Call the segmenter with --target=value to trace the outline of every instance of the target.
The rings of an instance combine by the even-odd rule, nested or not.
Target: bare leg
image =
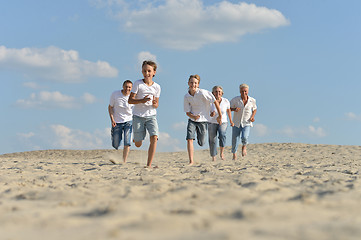
[[[152,162],[154,157],[157,145],[158,136],[156,135],[150,137],[150,143],[148,151],[148,156],[147,167],[151,167]]]
[[[220,156],[221,160],[224,160],[224,153],[223,155],[224,151],[224,147],[220,147]]]
[[[123,153],[123,162],[125,163],[127,159],[130,149],[130,146],[124,146]]]
[[[193,165],[194,164],[193,157],[194,152],[193,139],[188,139],[187,142],[187,147],[189,159],[190,163],[189,161],[189,165]]]
[[[215,156],[212,156],[212,161],[215,161]]]
[[[233,153],[233,157],[232,160],[236,160],[237,158],[236,153]]]
[[[242,156],[246,156],[247,154],[246,145],[242,145]]]

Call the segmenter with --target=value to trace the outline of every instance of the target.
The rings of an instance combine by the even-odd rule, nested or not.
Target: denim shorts
[[[186,140],[194,140],[197,133],[197,141],[200,146],[202,146],[205,144],[207,135],[208,123],[209,122],[196,122],[189,119],[188,118],[187,133]]]
[[[158,136],[159,134],[158,125],[156,117],[156,115],[151,116],[147,117],[141,117],[134,115],[133,116],[133,138],[135,142],[138,142],[144,140],[146,135],[146,131],[148,131],[149,136]]]
[[[112,146],[116,149],[118,149],[122,140],[122,139],[124,135],[124,146],[130,146],[132,129],[132,123],[130,120],[129,122],[119,123],[118,122],[114,128],[113,126],[111,130]]]

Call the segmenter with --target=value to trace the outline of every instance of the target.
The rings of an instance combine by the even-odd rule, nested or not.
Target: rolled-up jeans
[[[232,153],[236,153],[239,143],[240,137],[243,145],[247,145],[248,143],[248,139],[250,132],[250,130],[251,126],[247,126],[241,127],[243,126],[238,127],[234,126],[232,128]]]
[[[215,123],[209,123],[208,126],[209,146],[210,150],[210,154],[212,157],[217,155],[217,134],[218,132],[219,146],[221,147],[225,147],[226,140],[226,136],[227,124],[226,122],[220,125]]]

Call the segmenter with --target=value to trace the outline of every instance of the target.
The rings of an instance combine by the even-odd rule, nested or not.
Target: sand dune
[[[153,169],[144,168],[147,152],[131,150],[127,164],[111,164],[109,159],[115,159],[121,163],[121,153],[114,150],[52,150],[28,152],[0,155],[0,239],[8,240],[19,239],[166,239],[319,239],[361,239],[361,146],[348,146],[269,143],[248,145],[248,157],[232,162],[230,149],[226,148],[226,160],[211,162],[208,150],[200,150],[195,153],[195,166],[188,167],[187,152],[157,153],[153,163],[159,168]]]

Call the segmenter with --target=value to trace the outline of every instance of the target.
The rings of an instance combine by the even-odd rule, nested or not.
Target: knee
[[[156,135],[150,137],[150,142],[152,143],[156,143],[158,140],[158,136]]]
[[[138,148],[142,146],[142,141],[138,141],[140,142],[136,142],[134,143],[137,148],[138,146]]]

